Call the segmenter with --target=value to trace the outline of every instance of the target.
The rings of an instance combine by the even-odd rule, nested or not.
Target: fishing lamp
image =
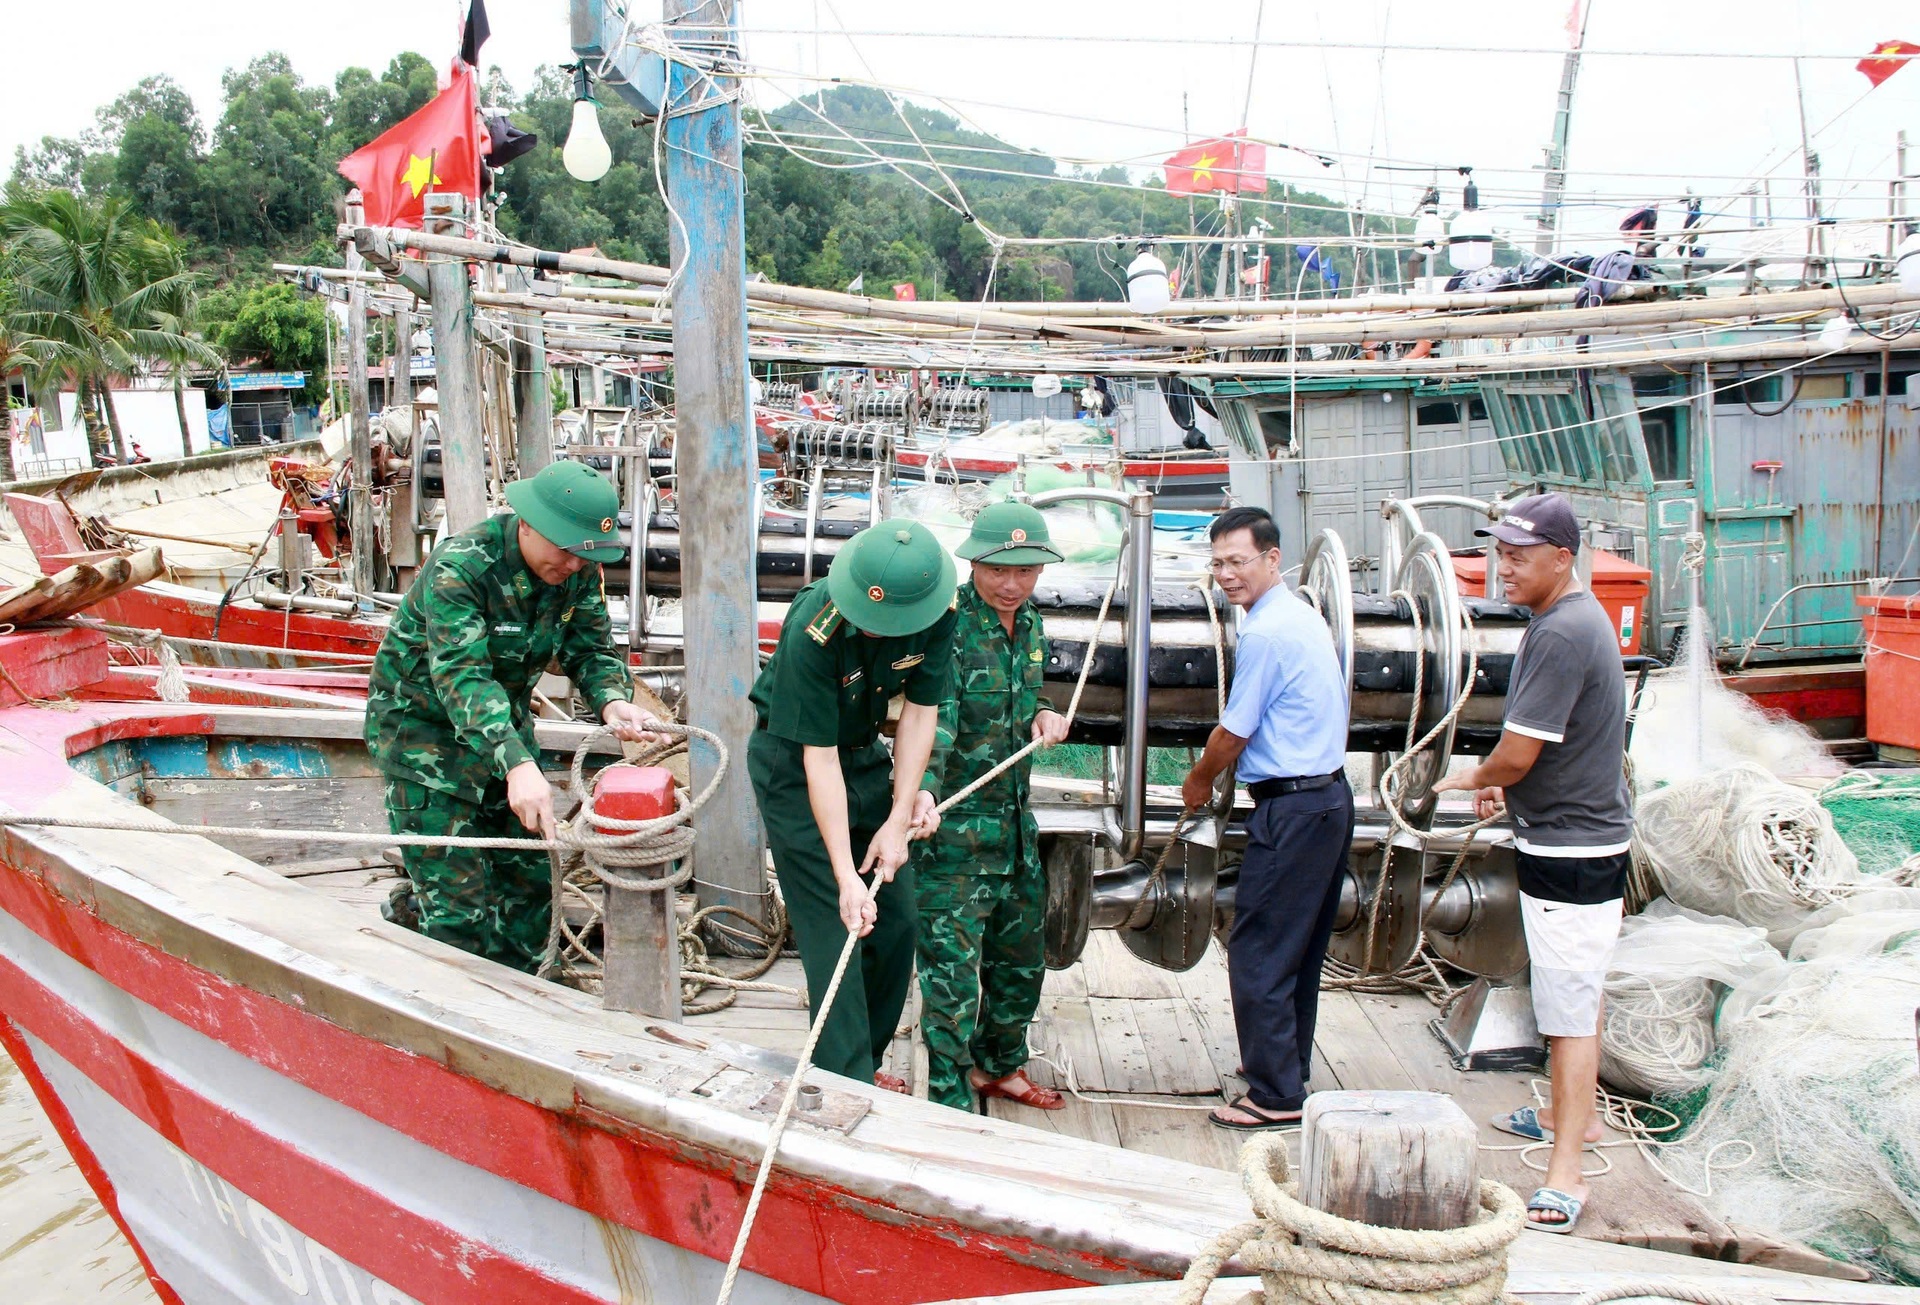
[[[1040,398],[1048,398],[1061,393],[1063,386],[1060,378],[1055,375],[1042,373],[1034,376],[1031,383],[1032,394]]]
[[[1895,266],[1899,284],[1903,292],[1910,295],[1920,295],[1920,231],[1906,236],[1897,248]]]
[[[563,161],[566,171],[578,181],[593,182],[605,176],[611,166],[612,156],[598,119],[598,106],[591,93],[590,77],[584,65],[575,65],[575,94],[570,131],[563,150]]]
[[[1448,235],[1448,258],[1453,270],[1460,272],[1473,272],[1487,267],[1493,259],[1493,234],[1491,221],[1486,213],[1479,209],[1477,187],[1471,180],[1470,169],[1462,169],[1469,175],[1464,190],[1462,211],[1454,217]]]
[[[1139,313],[1153,313],[1166,308],[1172,300],[1167,266],[1152,252],[1148,241],[1139,243],[1137,256],[1127,268],[1127,292],[1129,305]]]
[[[1437,188],[1429,187],[1421,202],[1421,210],[1416,221],[1413,234],[1415,250],[1429,258],[1446,239],[1446,227],[1438,212],[1439,197]]]
[[[1847,315],[1841,313],[1825,322],[1818,333],[1818,341],[1821,348],[1828,351],[1833,351],[1844,347],[1853,331],[1853,323]]]

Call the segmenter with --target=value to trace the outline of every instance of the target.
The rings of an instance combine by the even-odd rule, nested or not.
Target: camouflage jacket
[[[547,585],[528,568],[518,547],[517,516],[496,516],[447,540],[435,550],[403,599],[377,654],[370,679],[365,741],[382,772],[470,801],[479,801],[487,786],[521,763],[535,758],[530,707],[532,686],[555,657],[597,717],[608,702],[630,698],[631,680],[624,661],[613,649],[599,566],[590,564],[559,585]]]
[[[953,644],[953,688],[940,704],[935,743],[928,767],[926,788],[943,798],[955,793],[1030,741],[1032,723],[1038,711],[1052,706],[1042,689],[1048,650],[1038,611],[1030,601],[1017,611],[1011,635],[1004,629],[997,614],[969,583],[958,588]],[[1031,760],[1024,760],[948,811],[929,851],[941,862],[962,849],[956,845],[989,837],[998,844],[1011,840],[1015,830],[1008,816],[1017,810],[1021,827],[1032,824],[1028,806]],[[1006,873],[1013,868],[1010,864],[980,865],[982,871]]]

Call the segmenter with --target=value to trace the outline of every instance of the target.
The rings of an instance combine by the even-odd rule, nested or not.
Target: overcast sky
[[[1198,0],[1175,4],[1109,0],[750,0],[743,7],[748,60],[771,76],[752,87],[764,104],[808,88],[812,75],[881,79],[930,104],[943,96],[978,127],[1059,156],[1151,166],[1183,140],[1183,104],[1195,138],[1239,127],[1341,157],[1331,170],[1301,156],[1272,151],[1269,170],[1378,207],[1409,211],[1427,174],[1369,171],[1372,159],[1474,167],[1487,203],[1516,221],[1537,190],[1567,38],[1567,0],[1271,0]],[[1874,92],[1852,63],[1884,39],[1920,39],[1920,10],[1894,0],[1702,0],[1662,11],[1625,0],[1592,0],[1570,149],[1573,195],[1602,194],[1608,213],[1622,200],[1736,192],[1770,174],[1776,213],[1801,212],[1794,53],[1830,196],[1857,212],[1883,213],[1897,130],[1913,131],[1920,172],[1920,68],[1905,70]],[[337,0],[320,7],[233,0],[94,0],[8,6],[6,71],[0,78],[0,159],[9,170],[15,146],[89,127],[96,107],[146,75],[166,72],[188,89],[209,124],[219,115],[221,72],[271,48],[286,51],[305,78],[325,82],[351,63],[378,69],[405,48],[441,63],[453,53],[466,0]],[[493,37],[482,58],[524,87],[536,66],[568,59],[566,0],[489,0]],[[1250,75],[1248,46],[1259,15],[1265,40],[1355,45],[1363,49],[1262,47]],[[657,18],[657,3],[633,0],[643,22]],[[1476,54],[1434,52],[1421,47],[1474,47]]]

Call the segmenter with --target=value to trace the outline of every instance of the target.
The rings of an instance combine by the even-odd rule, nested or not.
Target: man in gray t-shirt
[[[1530,1225],[1547,1232],[1571,1233],[1590,1193],[1582,1177],[1582,1145],[1603,1135],[1592,1108],[1597,1082],[1601,991],[1621,921],[1632,812],[1624,775],[1625,679],[1615,634],[1599,602],[1579,584],[1573,563],[1581,542],[1578,521],[1564,495],[1548,494],[1518,500],[1499,523],[1477,532],[1496,541],[1499,573],[1510,600],[1531,609],[1532,618],[1514,665],[1501,739],[1483,763],[1437,784],[1437,790],[1478,790],[1478,813],[1486,818],[1503,802],[1514,821],[1517,866],[1537,1022],[1551,1047],[1552,1105],[1547,1113],[1528,1105],[1494,1121],[1496,1127],[1530,1140],[1553,1143],[1546,1182],[1527,1203]]]

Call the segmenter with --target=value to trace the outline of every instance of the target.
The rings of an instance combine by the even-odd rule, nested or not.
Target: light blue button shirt
[[[1239,627],[1230,699],[1220,723],[1232,734],[1249,740],[1236,769],[1240,783],[1327,774],[1344,766],[1348,732],[1348,693],[1340,672],[1329,628],[1320,616],[1281,582],[1260,598],[1244,616]]]

